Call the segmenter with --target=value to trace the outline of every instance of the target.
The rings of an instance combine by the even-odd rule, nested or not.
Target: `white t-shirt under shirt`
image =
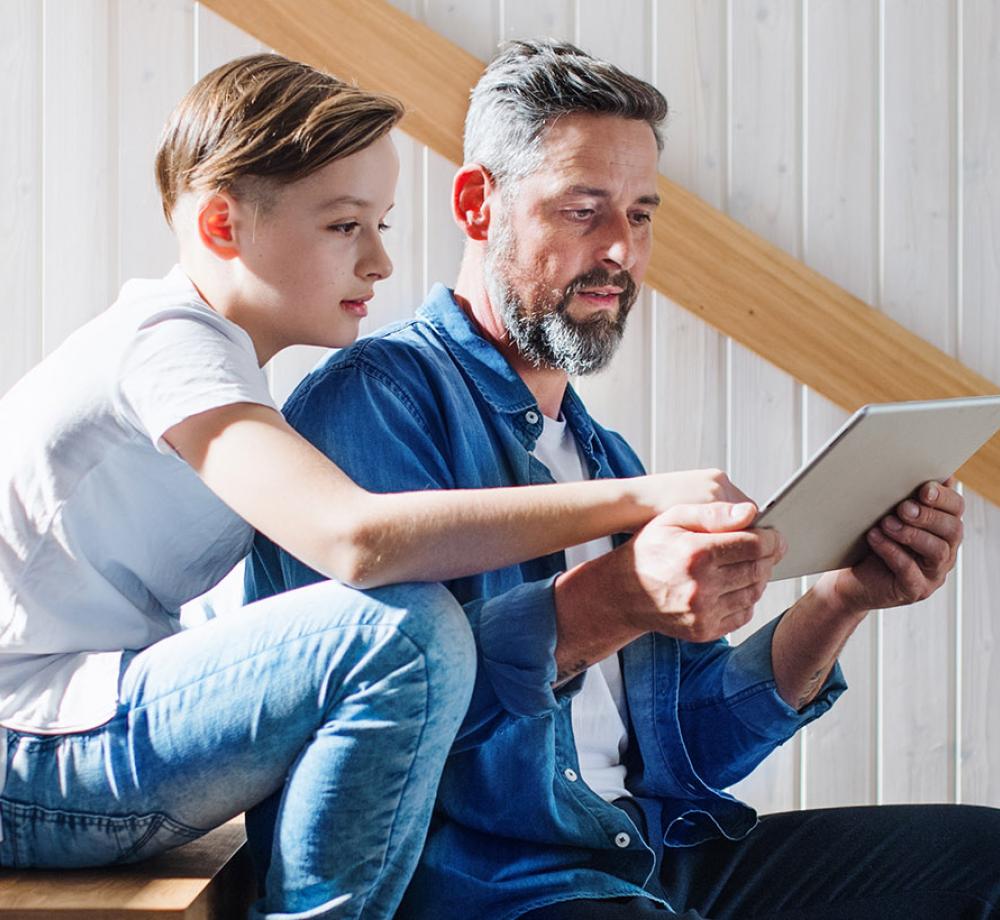
[[[122,649],[141,649],[179,630],[179,606],[214,585],[250,549],[253,529],[215,496],[163,440],[162,433],[189,416],[230,403],[254,403],[274,407],[248,333],[210,309],[178,266],[165,279],[128,281],[114,305],[77,331],[0,400],[0,726],[44,733],[88,730],[114,715]]]
[[[622,761],[628,743],[626,703],[618,655],[614,654],[589,668],[585,674],[582,688],[571,702],[572,723],[581,774],[585,783],[607,801],[630,795],[625,786],[626,769]],[[575,438],[564,420],[556,421],[544,416],[544,426],[534,449],[534,456],[547,467],[557,482],[579,481],[590,478]],[[604,554],[613,548],[609,537],[566,549],[566,563],[568,569]]]

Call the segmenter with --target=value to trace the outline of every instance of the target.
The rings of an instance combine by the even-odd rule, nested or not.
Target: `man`
[[[747,531],[754,511],[720,473],[717,502],[688,504],[658,517],[630,539],[603,541],[447,585],[467,611],[479,649],[479,670],[470,710],[446,766],[428,842],[399,916],[412,920],[525,917],[534,920],[683,916],[692,917],[987,917],[1000,896],[1000,825],[997,811],[956,807],[834,810],[763,818],[724,792],[799,728],[826,711],[845,687],[835,657],[868,610],[921,600],[942,585],[960,544],[962,501],[950,484],[928,484],[869,534],[870,555],[853,569],[827,574],[785,614],[734,648],[720,638],[748,620],[784,544],[775,533]],[[495,58],[473,93],[466,125],[466,162],[455,179],[452,209],[468,241],[455,291],[435,286],[414,320],[388,329],[337,355],[296,390],[285,409],[291,423],[366,487],[379,491],[486,486],[639,474],[641,465],[623,440],[592,421],[567,379],[603,367],[614,352],[649,259],[664,99],[654,88],[565,44],[518,42]],[[320,577],[259,538],[247,580],[253,597],[306,584]],[[361,438],[349,419],[364,419]]]

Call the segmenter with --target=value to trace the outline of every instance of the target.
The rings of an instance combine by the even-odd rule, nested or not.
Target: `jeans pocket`
[[[186,827],[161,814],[110,816],[48,809],[4,800],[0,806],[3,819],[4,839],[0,849],[2,864],[17,868],[82,868],[136,861],[187,842],[201,835],[204,831]]]

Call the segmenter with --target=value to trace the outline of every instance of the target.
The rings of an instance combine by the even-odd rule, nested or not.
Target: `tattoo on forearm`
[[[557,671],[556,686],[559,686],[565,683],[586,669],[590,665],[586,659],[579,659],[573,664],[567,667],[561,668]]]
[[[799,697],[797,701],[797,709],[801,709],[810,702],[815,696],[829,669],[824,668],[817,671],[809,677],[805,688],[803,692]]]

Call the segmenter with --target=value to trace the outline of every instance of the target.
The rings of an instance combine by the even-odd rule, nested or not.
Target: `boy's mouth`
[[[360,318],[364,318],[368,315],[367,302],[368,297],[364,299],[345,299],[340,302],[341,307],[347,312]]]

